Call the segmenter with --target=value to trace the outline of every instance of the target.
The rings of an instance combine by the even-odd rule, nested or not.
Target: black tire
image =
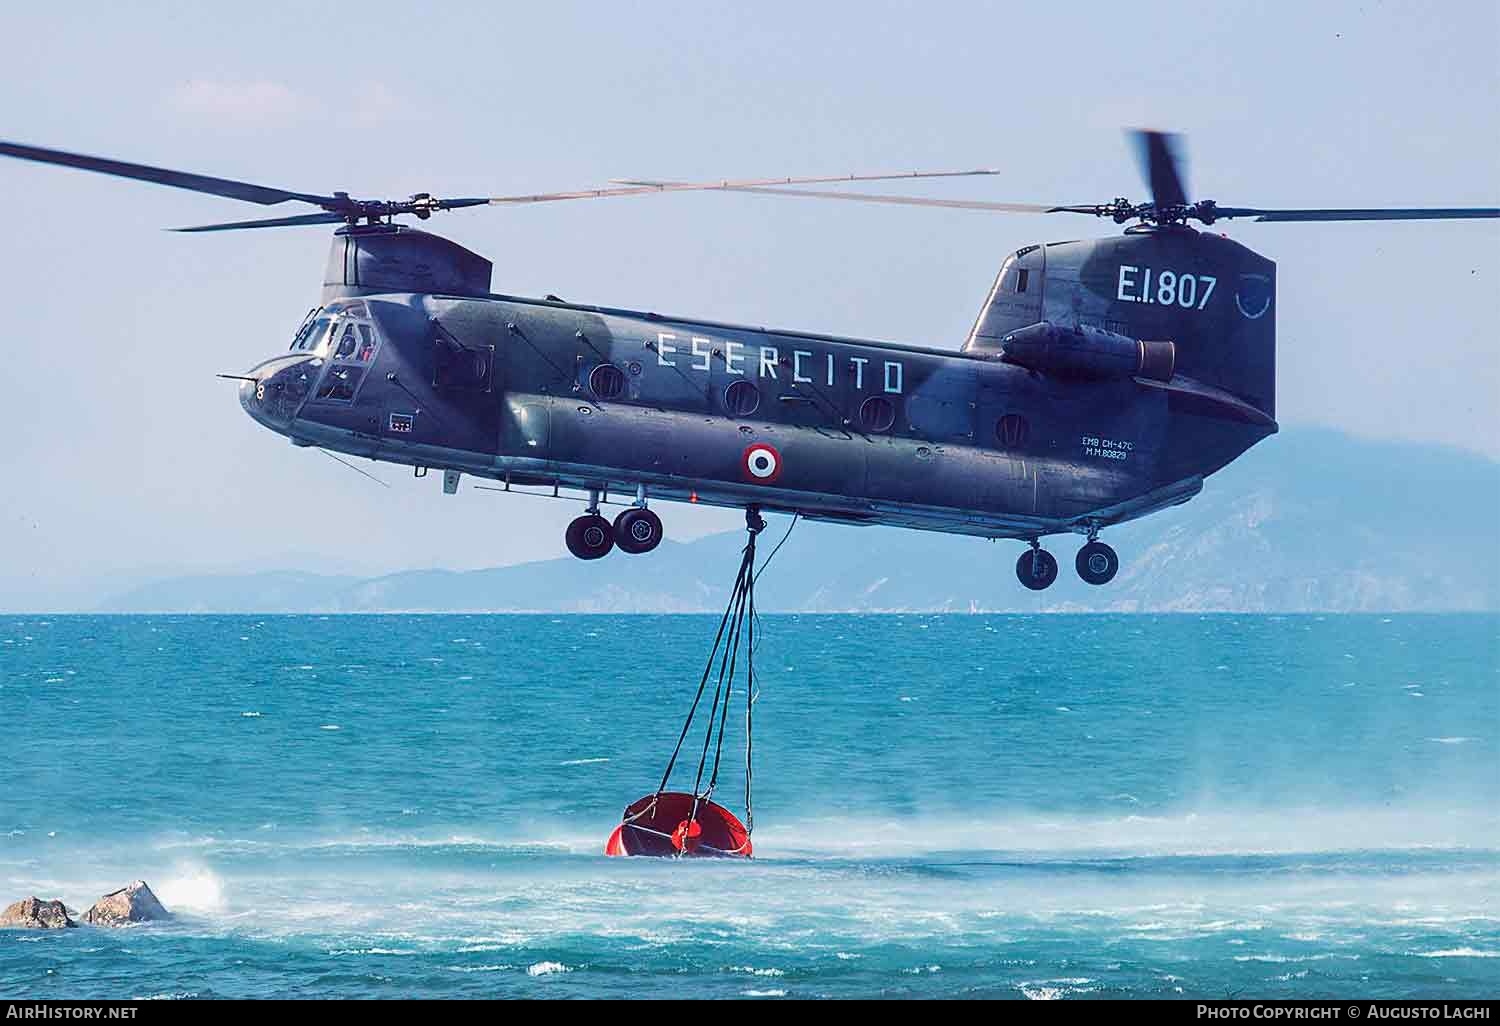
[[[1058,573],[1057,559],[1044,549],[1029,549],[1017,560],[1016,569],[1017,577],[1024,586],[1033,591],[1040,591],[1046,589],[1056,580]]]
[[[1107,544],[1097,541],[1093,541],[1084,545],[1079,551],[1075,560],[1075,567],[1080,578],[1090,585],[1103,585],[1113,579],[1119,569],[1119,561],[1116,552]]]
[[[624,552],[631,554],[642,554],[651,551],[659,545],[663,537],[663,526],[659,517],[649,509],[633,507],[621,512],[614,521],[613,530],[615,544]]]
[[[593,560],[607,555],[614,547],[613,531],[608,520],[596,514],[586,514],[573,520],[567,528],[565,539],[567,547],[571,554],[580,559]]]

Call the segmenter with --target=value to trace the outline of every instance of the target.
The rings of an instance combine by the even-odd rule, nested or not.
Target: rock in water
[[[145,882],[137,880],[126,887],[104,896],[84,914],[84,922],[101,926],[115,926],[127,923],[146,922],[171,918],[171,914],[159,901]]]
[[[60,901],[43,901],[33,896],[11,904],[0,913],[0,927],[9,927],[55,929],[78,926],[69,916],[65,905]]]

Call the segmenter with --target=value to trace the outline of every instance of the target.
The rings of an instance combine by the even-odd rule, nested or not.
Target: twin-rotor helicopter
[[[1500,208],[1262,209],[1188,199],[1170,135],[1137,132],[1151,201],[1074,205],[1019,204],[809,189],[846,182],[994,174],[987,170],[709,182],[620,181],[602,189],[521,196],[446,199],[422,193],[398,202],[299,192],[18,144],[0,142],[0,155],[114,175],[269,206],[298,202],[317,212],[185,228],[190,232],[336,223],[319,303],[295,332],[288,349],[240,375],[239,402],[256,421],[302,445],[444,473],[446,492],[466,473],[517,490],[577,491],[587,505],[566,531],[567,548],[581,559],[650,552],[664,537],[655,499],[781,512],[856,525],[882,524],[1028,543],[1015,568],[1023,586],[1040,591],[1056,580],[1058,565],[1041,540],[1060,533],[1084,536],[1074,563],[1082,580],[1100,586],[1115,577],[1120,561],[1100,531],[1193,498],[1208,477],[1275,430],[1276,264],[1229,238],[1193,228],[1244,217],[1266,222],[1496,218]],[[1127,226],[1117,237],[1023,246],[1004,261],[967,339],[955,351],[494,293],[489,261],[446,239],[394,220],[475,206],[536,203],[711,190],[1003,212],[1087,214]],[[610,496],[628,503],[611,521],[599,511]]]

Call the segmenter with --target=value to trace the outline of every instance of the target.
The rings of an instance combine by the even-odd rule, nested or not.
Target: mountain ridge
[[[1319,428],[1284,431],[1209,480],[1203,493],[1189,503],[1103,533],[1121,555],[1121,572],[1112,584],[1095,589],[1075,579],[1070,563],[1081,538],[1054,537],[1045,541],[1063,566],[1057,584],[1043,594],[1025,592],[1012,572],[1023,545],[886,528],[799,522],[758,589],[759,608],[768,612],[1173,612],[1338,612],[1473,611],[1500,610],[1500,463],[1462,450],[1356,438]],[[562,557],[480,570],[409,570],[369,577],[284,571],[175,577],[149,583],[107,598],[97,612],[295,613],[423,612],[660,613],[718,611],[726,600],[743,535],[730,531],[683,543],[668,541],[644,558],[617,553],[593,564]],[[760,542],[763,555],[778,542],[790,518],[777,516]]]

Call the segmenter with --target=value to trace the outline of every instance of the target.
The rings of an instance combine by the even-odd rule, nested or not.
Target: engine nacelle
[[[1095,327],[1063,328],[1043,320],[1001,337],[998,356],[1002,361],[1059,378],[1104,379],[1143,377],[1160,381],[1170,381],[1174,371],[1175,347],[1171,341],[1142,341]]]

